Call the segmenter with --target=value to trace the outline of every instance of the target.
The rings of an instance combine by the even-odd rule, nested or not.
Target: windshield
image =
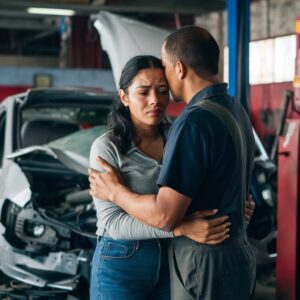
[[[93,142],[96,138],[100,136],[104,133],[106,129],[106,125],[97,126],[90,128],[81,130],[63,137],[55,140],[47,144],[50,148],[58,149],[65,151],[69,151],[77,154],[85,158],[89,158],[90,149]]]
[[[51,107],[26,108],[21,113],[20,142],[21,148],[25,148],[40,145],[52,145],[52,142],[57,141],[56,147],[62,150],[68,149],[68,143],[72,143],[74,150],[79,147],[79,151],[87,146],[86,139],[91,139],[92,141],[94,131],[97,138],[97,130],[103,131],[107,123],[107,116],[110,110],[110,105],[100,102],[95,105],[91,105],[83,103],[78,103],[81,105],[60,106],[56,104]],[[84,129],[91,129],[91,131]],[[85,138],[85,131],[87,135]],[[85,150],[83,153],[87,153]]]

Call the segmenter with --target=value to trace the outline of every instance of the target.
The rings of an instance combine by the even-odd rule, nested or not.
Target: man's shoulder
[[[199,106],[195,105],[193,105],[185,110],[175,121],[172,127],[191,126],[201,127],[206,126],[210,122],[214,122],[215,118],[211,112]]]

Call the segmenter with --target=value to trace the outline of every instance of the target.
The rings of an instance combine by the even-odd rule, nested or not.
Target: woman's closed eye
[[[169,89],[167,88],[161,88],[157,91],[160,93],[158,94],[165,95],[169,93]]]
[[[137,93],[138,91],[138,94],[146,96],[147,94],[148,96],[149,90],[147,89],[138,89]]]

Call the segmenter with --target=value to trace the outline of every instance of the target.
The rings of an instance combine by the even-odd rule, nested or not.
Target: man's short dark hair
[[[208,31],[203,28],[196,26],[185,26],[172,33],[166,38],[165,45],[165,50],[173,64],[178,60],[182,61],[186,65],[192,69],[198,76],[203,77],[211,75],[218,75],[219,54],[220,52],[219,47],[216,41]]]

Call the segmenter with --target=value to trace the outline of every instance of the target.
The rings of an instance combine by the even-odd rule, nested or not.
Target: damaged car
[[[26,295],[36,295],[37,299],[66,299],[66,295],[73,291],[78,299],[88,299],[88,289],[91,257],[95,243],[96,217],[94,207],[88,191],[87,168],[89,164],[88,158],[91,144],[105,129],[107,115],[110,109],[114,94],[99,94],[76,90],[39,89],[6,98],[0,105],[0,272],[0,299],[5,295],[17,299],[28,299]],[[83,287],[84,294],[80,293],[79,287]]]

